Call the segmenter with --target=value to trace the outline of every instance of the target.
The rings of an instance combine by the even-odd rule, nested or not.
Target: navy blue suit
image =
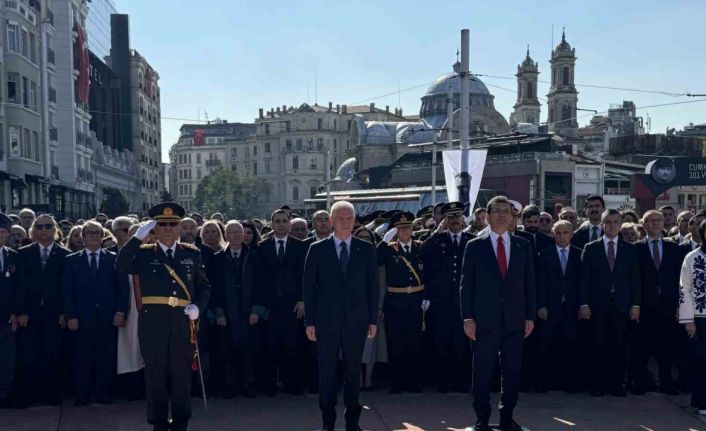
[[[19,357],[17,363],[17,401],[21,406],[34,401],[45,401],[51,404],[59,403],[61,371],[60,353],[63,333],[58,321],[63,312],[63,297],[62,280],[65,256],[71,254],[69,250],[57,244],[53,244],[46,263],[43,268],[41,257],[40,245],[35,242],[19,249],[17,257],[16,274],[16,315],[29,315],[27,328],[20,328],[17,332]],[[39,394],[35,389],[40,386],[44,389]]]
[[[17,252],[7,247],[1,247],[0,251],[3,255],[3,264],[0,270],[0,402],[6,399],[11,389],[14,376],[16,355],[15,334],[8,322],[11,315],[15,314],[15,272]]]
[[[559,251],[555,245],[541,250],[538,255],[536,268],[537,282],[538,309],[546,308],[548,312],[547,320],[536,328],[540,342],[540,354],[539,365],[540,378],[545,385],[552,374],[556,376],[555,383],[559,383],[563,389],[573,390],[575,386],[576,373],[580,370],[576,367],[576,329],[578,306],[578,292],[580,283],[581,263],[581,249],[570,245],[567,257],[566,272],[562,271]]]
[[[537,312],[535,287],[534,258],[529,242],[523,238],[510,235],[510,253],[506,276],[501,275],[489,233],[469,241],[465,249],[461,282],[461,315],[464,320],[474,319],[476,323],[476,341],[471,343],[474,357],[473,382],[474,408],[479,421],[487,423],[491,413],[490,397],[489,393],[493,372],[500,351],[503,392],[502,397],[501,419],[511,420],[513,410],[517,402],[521,374],[525,321],[534,321]]]
[[[640,267],[640,281],[642,293],[642,301],[640,317],[640,323],[636,325],[634,341],[631,350],[630,372],[638,385],[646,385],[648,377],[647,363],[653,353],[658,357],[660,386],[664,389],[673,389],[671,370],[679,349],[679,342],[684,340],[684,331],[675,318],[679,302],[679,286],[680,274],[683,258],[683,252],[677,244],[666,239],[662,241],[662,251],[660,255],[660,267],[656,267],[652,255],[651,246],[646,238],[635,243]],[[680,369],[680,374],[685,371],[683,365]]]
[[[591,310],[591,319],[593,331],[594,366],[593,384],[596,391],[612,391],[621,389],[625,376],[626,354],[626,332],[631,306],[640,306],[642,298],[637,253],[634,245],[618,238],[616,248],[616,258],[612,272],[606,254],[604,238],[586,244],[582,256],[582,269],[579,305],[589,305]]]
[[[306,326],[315,326],[316,330],[319,365],[319,401],[325,429],[333,429],[336,416],[335,408],[337,400],[339,351],[342,353],[344,369],[344,401],[346,409],[345,415],[347,426],[357,425],[361,410],[359,402],[360,374],[363,350],[369,325],[377,325],[379,294],[377,257],[374,245],[354,237],[351,240],[347,270],[342,270],[333,236],[312,244],[307,254],[304,268],[303,289],[306,312]]]
[[[127,274],[119,272],[115,268],[116,254],[103,249],[97,251],[97,272],[92,272],[89,259],[90,251],[86,249],[66,256],[63,275],[64,314],[66,319],[78,319],[79,328],[74,335],[73,375],[78,401],[88,402],[92,396],[101,402],[110,399],[111,383],[114,368],[116,341],[116,330],[112,323],[116,312],[126,313],[128,309],[129,285]]]

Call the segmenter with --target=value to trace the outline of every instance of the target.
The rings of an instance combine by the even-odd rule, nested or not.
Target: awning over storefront
[[[50,180],[44,177],[37,175],[25,174],[25,180],[28,182],[35,182],[39,183],[50,184]]]

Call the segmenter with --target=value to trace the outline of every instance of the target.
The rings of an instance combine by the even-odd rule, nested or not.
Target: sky
[[[117,12],[130,14],[130,42],[160,74],[163,161],[168,161],[168,149],[177,141],[181,124],[219,117],[230,122],[253,122],[259,110],[304,103],[363,104],[376,103],[376,107],[402,107],[404,114],[417,114],[427,86],[450,70],[460,46],[460,29],[470,29],[470,68],[473,73],[507,78],[480,77],[495,97],[495,108],[508,119],[516,99],[516,66],[523,61],[528,44],[532,59],[539,63],[540,80],[549,80],[551,49],[561,41],[562,26],[566,28],[566,39],[576,51],[577,61],[575,73],[580,108],[606,112],[610,106],[629,99],[638,106],[638,115],[651,118],[651,133],[664,133],[666,128],[706,122],[706,101],[659,107],[650,106],[698,99],[681,96],[592,88],[581,84],[675,93],[706,94],[706,46],[702,29],[706,6],[702,0],[553,1],[407,0],[401,1],[337,0],[261,1],[239,0],[116,0]],[[587,125],[593,113],[579,112],[579,125]],[[547,95],[550,85],[539,82],[538,96]],[[541,120],[547,121],[546,98],[542,102]]]

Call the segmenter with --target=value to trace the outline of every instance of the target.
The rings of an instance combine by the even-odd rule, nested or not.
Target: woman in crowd
[[[259,245],[260,239],[260,234],[259,230],[257,226],[254,222],[247,220],[241,222],[244,229],[243,242],[252,250],[256,249]]]
[[[625,209],[620,212],[621,216],[621,219],[622,223],[639,223],[639,218],[637,214],[634,210],[630,209]]]
[[[379,313],[378,320],[378,330],[376,336],[372,339],[366,339],[362,359],[364,366],[364,375],[362,385],[362,391],[371,391],[375,389],[372,380],[375,362],[381,362],[386,363],[388,359],[386,338],[382,312]],[[355,237],[366,241],[375,244],[374,240],[375,236],[371,230],[365,227],[359,227],[354,234]],[[385,290],[381,290],[380,301],[378,309],[382,310],[382,303],[384,300]]]
[[[706,416],[706,283],[702,283],[706,276],[706,245],[703,240],[700,247],[687,254],[682,265],[680,281],[681,291],[680,290],[679,322],[683,324],[692,344],[692,383],[691,406],[696,408],[700,416]],[[706,221],[702,221],[698,231],[701,237],[704,238],[706,227]]]
[[[620,232],[621,235],[624,240],[630,243],[636,243],[639,239],[639,234],[637,228],[637,223],[628,222],[622,224]]]
[[[82,227],[77,225],[71,228],[65,242],[64,246],[70,250],[73,253],[81,250],[85,247],[82,235],[81,236]]]

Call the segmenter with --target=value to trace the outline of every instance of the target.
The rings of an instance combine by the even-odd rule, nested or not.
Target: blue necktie
[[[341,249],[339,257],[339,263],[340,261],[341,268],[345,276],[346,272],[349,258],[349,255],[348,250],[346,242],[342,241],[340,245]]]
[[[91,271],[94,275],[97,273],[98,269],[97,258],[97,254],[96,252],[92,252],[91,254],[91,258],[90,267]]]
[[[562,273],[565,274],[568,260],[567,255],[566,249],[561,249],[560,257],[561,263]]]

